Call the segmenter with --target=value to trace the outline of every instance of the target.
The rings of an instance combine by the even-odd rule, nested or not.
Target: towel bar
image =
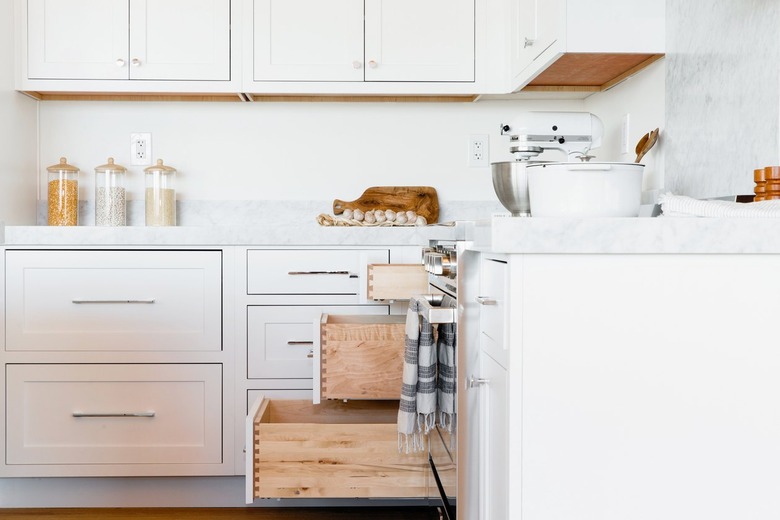
[[[412,297],[419,302],[418,315],[423,317],[430,323],[434,324],[445,323],[457,323],[457,303],[455,299],[448,295],[442,294],[427,294],[425,295],[419,295]]]

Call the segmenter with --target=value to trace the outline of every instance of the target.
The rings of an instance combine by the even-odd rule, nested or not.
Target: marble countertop
[[[494,217],[476,222],[470,238],[473,249],[501,253],[545,254],[549,253],[612,254],[717,254],[780,253],[780,219],[766,218],[599,218],[579,219]]]
[[[141,226],[109,227],[84,226],[68,227],[30,226],[5,226],[3,243],[7,246],[92,246],[96,245],[115,246],[226,246],[235,245],[322,246],[339,245],[382,246],[427,245],[430,239],[464,239],[463,226],[434,225],[419,227],[335,227],[320,226],[316,224],[281,226],[196,226],[150,227]]]

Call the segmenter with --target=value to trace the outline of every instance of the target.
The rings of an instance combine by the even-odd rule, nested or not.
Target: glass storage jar
[[[114,163],[114,158],[108,158],[107,163],[95,168],[95,226],[126,226],[126,197],[125,180],[126,168]]]
[[[147,226],[176,226],[176,200],[174,184],[176,169],[172,167],[164,165],[162,159],[158,159],[156,164],[145,169],[145,222]]]
[[[67,163],[67,159],[62,156],[58,164],[47,167],[48,175],[48,226],[78,226],[78,221],[79,202],[78,189],[79,169]]]

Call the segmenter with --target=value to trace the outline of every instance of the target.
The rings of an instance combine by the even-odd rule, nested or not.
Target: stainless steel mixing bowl
[[[526,170],[526,166],[536,163],[525,161],[512,161],[510,162],[499,162],[491,164],[492,176],[492,180],[495,192],[499,200],[505,208],[511,212],[513,216],[530,216],[530,208],[527,177]]]

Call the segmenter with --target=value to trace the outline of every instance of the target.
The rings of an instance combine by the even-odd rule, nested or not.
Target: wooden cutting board
[[[411,210],[425,218],[429,224],[437,223],[439,214],[439,206],[437,192],[433,187],[421,186],[385,186],[383,187],[371,187],[365,190],[359,198],[353,201],[344,201],[337,199],[333,203],[333,213],[337,215],[342,214],[345,209],[359,209],[363,211],[379,209],[390,209],[396,211],[406,211]]]

